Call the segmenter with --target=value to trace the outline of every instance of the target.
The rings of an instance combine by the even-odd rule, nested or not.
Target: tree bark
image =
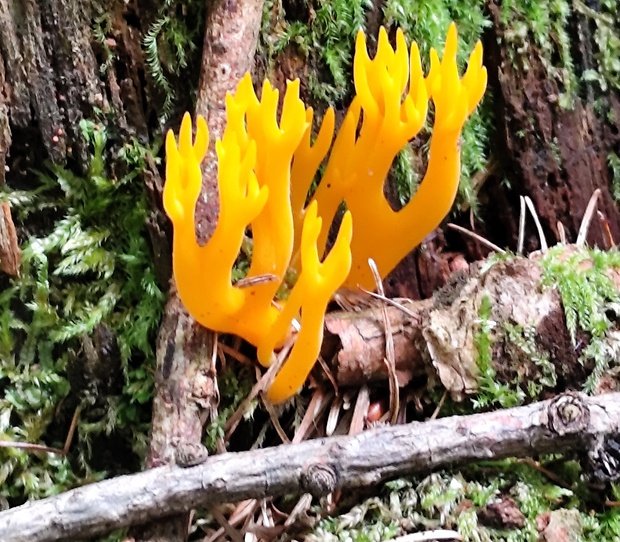
[[[489,231],[488,237],[501,245],[515,247],[518,235],[519,195],[530,195],[550,245],[561,239],[557,224],[562,223],[569,242],[574,242],[589,200],[595,190],[600,189],[599,209],[605,217],[614,241],[620,240],[620,213],[611,193],[612,173],[606,162],[609,153],[620,146],[620,97],[611,87],[604,93],[594,91],[590,82],[579,82],[585,89],[567,89],[549,70],[549,63],[532,38],[528,37],[527,51],[515,50],[506,34],[510,29],[503,23],[501,2],[491,0],[488,4],[492,22],[490,34],[485,44],[485,54],[489,71],[489,85],[493,90],[498,133],[500,171],[508,175],[510,186],[493,181],[483,193],[483,199],[489,203],[483,211],[487,225],[482,225],[482,231]],[[565,31],[570,34],[574,76],[578,80],[586,70],[597,70],[592,53],[594,38],[590,32],[591,22],[575,5],[571,18],[572,24]],[[609,246],[605,224],[595,218],[588,236],[588,244],[605,248]],[[531,227],[526,231],[525,252],[540,249],[535,229]],[[595,110],[594,99],[600,99],[605,116]],[[561,100],[563,92],[573,105],[566,107]]]
[[[0,539],[4,542],[57,542],[101,534],[139,522],[144,522],[169,514],[182,514],[195,507],[209,507],[220,503],[288,494],[310,493],[319,498],[339,488],[363,487],[403,475],[467,462],[589,449],[594,460],[606,462],[604,439],[617,434],[620,429],[620,394],[614,393],[593,397],[572,392],[550,400],[508,410],[372,429],[351,437],[332,437],[248,452],[224,454],[207,459],[205,463],[188,469],[169,466],[108,480],[73,490],[58,496],[34,502],[0,513]]]

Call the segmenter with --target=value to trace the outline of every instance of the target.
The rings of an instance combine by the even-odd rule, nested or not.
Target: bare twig
[[[0,513],[0,539],[4,542],[58,542],[99,535],[137,523],[145,523],[164,514],[181,514],[197,506],[209,507],[225,502],[295,493],[300,494],[320,487],[322,495],[338,489],[364,486],[402,475],[475,460],[522,456],[586,448],[591,439],[619,433],[620,427],[620,392],[592,397],[571,393],[527,406],[487,413],[440,419],[422,423],[383,427],[363,432],[355,436],[340,436],[249,452],[225,454],[208,458],[204,464],[185,469],[170,465],[81,487],[57,496],[29,503]],[[313,478],[317,473],[320,477],[320,484]]]
[[[63,448],[61,449],[33,443],[18,442],[12,441],[0,440],[0,447],[11,448],[18,448],[30,453],[37,453],[41,452],[52,453],[57,455],[66,456],[68,452],[73,439],[79,418],[79,415],[81,410],[79,406],[75,410],[72,419],[70,427],[67,434]]]

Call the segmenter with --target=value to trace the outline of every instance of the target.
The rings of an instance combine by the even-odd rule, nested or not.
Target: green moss
[[[507,48],[513,62],[526,70],[530,69],[528,55],[540,56],[549,77],[558,82],[562,87],[558,103],[563,107],[571,109],[578,92],[578,80],[575,74],[574,61],[571,52],[571,39],[568,32],[569,18],[571,14],[571,4],[565,0],[555,0],[545,3],[534,0],[509,0],[501,4],[501,21],[505,28],[503,46]],[[540,52],[531,51],[533,44]]]
[[[506,27],[505,37],[509,52],[514,62],[528,68],[528,57],[532,42],[540,51],[542,60],[549,76],[563,85],[563,91],[559,98],[560,106],[571,108],[583,82],[596,84],[599,92],[606,92],[611,88],[620,88],[620,32],[616,24],[618,9],[617,0],[606,0],[597,3],[596,10],[580,0],[571,3],[565,0],[556,0],[549,2],[538,2],[534,0],[510,0],[502,3],[502,22]],[[571,46],[574,39],[570,35],[577,30],[569,28],[576,13],[585,18],[584,27],[593,28],[594,45],[592,58],[595,65],[580,74],[576,72]]]
[[[602,92],[606,92],[611,88],[620,89],[620,31],[617,24],[619,7],[617,0],[604,0],[598,3],[599,10],[595,11],[583,2],[577,0],[572,3],[576,11],[585,16],[594,29],[593,35],[596,46],[593,57],[596,63],[596,69],[586,70],[582,75],[584,81],[596,83]]]
[[[313,12],[309,23],[305,24],[285,13],[280,2],[274,0],[265,2],[262,33],[259,49],[260,54],[266,57],[268,65],[273,65],[277,57],[291,45],[296,47],[298,53],[305,57],[307,64],[313,68],[309,75],[308,85],[316,103],[322,106],[335,104],[342,101],[352,92],[352,62],[356,33],[364,28],[366,11],[373,6],[370,0],[348,0],[322,1],[307,8]]]
[[[533,363],[538,369],[538,374],[532,374],[524,375],[529,397],[535,400],[541,398],[541,393],[545,388],[552,390],[557,385],[557,377],[555,366],[551,363],[548,352],[541,352],[536,343],[536,330],[533,326],[525,327],[508,322],[503,325],[503,332],[506,339],[507,345],[506,349],[512,364],[518,364],[518,360],[523,359],[523,365]],[[520,374],[518,385],[523,384]]]
[[[575,489],[567,489],[554,484],[544,473],[528,464],[513,459],[484,462],[463,468],[460,472],[441,470],[427,476],[401,479],[386,483],[380,493],[338,516],[321,521],[307,540],[343,541],[348,540],[382,540],[383,531],[389,531],[394,536],[402,536],[406,533],[437,529],[455,529],[467,542],[534,542],[540,538],[536,520],[543,514],[560,509],[576,510],[576,519],[584,526],[583,541],[616,540],[620,515],[617,509],[594,512],[590,503],[598,501],[601,496],[594,493],[580,479],[579,465],[558,456],[539,457],[540,466],[555,473]],[[501,529],[491,527],[480,519],[485,507],[508,497],[513,500],[517,509],[523,514],[523,526]],[[609,499],[614,499],[618,487],[612,486],[611,490],[605,492]],[[583,500],[577,500],[578,492]]]
[[[478,355],[476,361],[479,371],[479,391],[471,401],[475,409],[484,408],[495,404],[505,407],[517,406],[523,402],[524,394],[516,385],[512,387],[505,383],[499,383],[493,363],[493,346],[496,340],[495,333],[496,322],[492,318],[492,303],[490,297],[486,295],[482,297],[479,309],[479,317],[474,334],[474,342]]]
[[[64,436],[54,431],[57,440],[48,433],[51,423],[57,423],[59,405],[69,392],[67,368],[71,353],[80,351],[83,337],[90,335],[98,324],[104,323],[117,337],[126,388],[121,395],[109,400],[98,419],[81,419],[77,434],[85,448],[78,453],[87,458],[88,434],[109,433],[115,428],[131,427],[128,446],[144,451],[149,412],[140,405],[152,398],[153,345],[165,299],[157,283],[146,226],[148,209],[141,180],[136,176],[141,167],[145,167],[144,154],[149,151],[136,144],[122,148],[128,173],[118,179],[107,176],[104,164],[108,157],[108,134],[101,126],[89,121],[82,121],[80,128],[92,151],[88,174],[83,178],[62,165],[49,165],[38,173],[37,189],[1,193],[0,199],[12,203],[19,227],[31,233],[23,248],[21,275],[9,281],[0,295],[0,384],[4,391],[0,401],[0,436],[1,440],[42,443],[62,449]],[[9,448],[0,448],[0,497],[21,499],[40,497],[63,490],[77,482],[67,460],[53,455],[34,455]]]
[[[411,196],[416,190],[421,178],[413,166],[414,156],[410,146],[406,145],[399,153],[396,158],[392,167],[391,174],[395,180],[396,192],[399,204],[404,205],[410,200]]]
[[[610,334],[617,333],[613,321],[620,310],[620,297],[613,281],[608,275],[608,269],[620,267],[620,252],[615,249],[608,251],[586,248],[568,253],[566,247],[558,246],[549,250],[540,261],[543,272],[543,284],[547,287],[556,288],[560,294],[565,314],[567,328],[574,345],[577,346],[577,333],[582,332],[588,336],[589,342],[579,358],[584,363],[591,360],[594,364],[594,368],[584,387],[584,391],[593,392],[602,374],[618,359],[618,341]]]
[[[159,119],[161,124],[165,123],[173,110],[177,96],[176,89],[178,81],[182,80],[185,88],[191,59],[200,55],[204,28],[205,12],[205,3],[198,0],[164,0],[158,11],[156,20],[151,24],[143,39],[143,50],[149,74],[161,95],[162,101],[159,107]]]

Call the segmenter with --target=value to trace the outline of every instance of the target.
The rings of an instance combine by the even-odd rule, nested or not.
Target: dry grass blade
[[[388,370],[389,379],[390,401],[389,420],[392,425],[396,422],[400,408],[399,403],[399,391],[396,368],[394,349],[394,341],[390,321],[387,313],[386,306],[382,303],[381,309],[385,332],[386,352],[385,363]],[[374,260],[369,259],[368,263],[371,269],[377,290],[380,295],[385,297],[382,281]]]
[[[227,355],[228,355],[237,361],[243,364],[248,365],[253,365],[254,362],[247,356],[238,351],[237,349],[227,345],[220,342],[218,345],[221,350]]]
[[[317,360],[322,370],[332,386],[334,393],[338,395],[338,385],[336,380],[332,372],[327,364],[320,354]]]
[[[299,443],[306,439],[322,414],[329,404],[333,396],[332,392],[325,393],[322,389],[317,389],[313,395],[311,400],[307,407],[303,418],[292,439],[292,443]]]
[[[529,196],[525,196],[525,202],[533,218],[538,232],[541,249],[543,252],[548,250],[548,244],[539,218],[536,211],[534,204]]]
[[[526,215],[525,200],[523,196],[519,196],[520,204],[519,224],[518,235],[517,250],[517,254],[522,254],[524,246],[524,239],[525,223]]]
[[[567,242],[566,236],[566,232],[562,222],[558,221],[557,224],[559,243],[565,245]]]
[[[616,244],[612,234],[609,222],[605,216],[601,211],[596,211],[603,230],[603,234],[606,244],[605,248],[609,250],[609,249],[613,248]]]
[[[538,462],[531,458],[523,458],[518,460],[517,462],[525,464],[529,466],[533,469],[539,472],[545,476],[551,481],[555,484],[566,489],[571,489],[571,485],[567,483],[552,472],[545,468]]]
[[[279,281],[278,276],[273,274],[264,274],[251,277],[242,278],[235,282],[234,285],[240,288],[245,288],[262,284],[270,283],[274,282]]]
[[[293,525],[301,515],[305,513],[309,508],[312,502],[312,495],[308,494],[302,495],[291,512],[288,518],[285,520],[284,525],[286,527]]]
[[[236,529],[231,525],[223,514],[218,507],[213,507],[210,511],[217,523],[223,528],[227,538],[233,542],[244,542],[244,538],[240,531]]]
[[[585,211],[582,220],[577,237],[576,246],[580,247],[584,245],[586,240],[597,203],[599,197],[601,193],[601,189],[596,189],[593,193],[589,201]]]
[[[397,301],[380,294],[370,291],[360,287],[360,290],[376,299],[380,300],[400,310],[407,315],[413,318],[417,318],[417,315],[401,304]]]
[[[39,444],[19,442],[0,440],[0,447],[21,449],[29,453],[36,453],[41,452],[52,453],[57,455],[66,456],[72,443],[77,426],[81,410],[81,406],[78,406],[75,410],[72,419],[64,444],[63,449],[60,449]]]
[[[291,441],[282,427],[279,421],[278,415],[273,405],[268,401],[263,401],[264,406],[267,411],[273,425],[276,431],[282,442],[290,445]]]
[[[326,423],[325,432],[326,436],[332,436],[334,433],[338,424],[338,420],[343,403],[343,399],[341,396],[337,396],[332,403],[329,410]]]
[[[19,442],[8,441],[0,440],[0,447],[9,448],[21,449],[26,451],[30,453],[43,452],[51,453],[59,455],[64,455],[64,451],[60,449],[38,444]]]
[[[268,388],[274,380],[277,373],[283,365],[294,342],[290,341],[279,353],[276,360],[256,383],[248,395],[237,409],[226,422],[225,427],[225,437],[227,441],[249,407],[250,403],[262,392]]]
[[[597,203],[599,197],[601,193],[601,190],[597,188],[593,193],[589,201],[584,214],[578,233],[576,242],[576,246],[581,247],[584,245],[586,240]]]
[[[496,245],[490,241],[477,234],[458,225],[449,222],[448,227],[460,232],[474,239],[484,245],[488,247],[492,250],[502,254],[506,252],[505,250]]]
[[[255,499],[251,499],[240,502],[229,517],[228,522],[231,526],[235,527],[251,518],[259,507],[259,501]],[[202,539],[202,542],[215,542],[220,539],[226,532],[224,528],[220,527],[219,529]]]
[[[443,405],[444,404],[448,394],[448,390],[445,390],[433,413],[430,418],[432,420],[436,419]]]
[[[363,384],[359,390],[348,434],[353,435],[360,433],[364,429],[366,418],[370,404],[370,392],[367,385]]]

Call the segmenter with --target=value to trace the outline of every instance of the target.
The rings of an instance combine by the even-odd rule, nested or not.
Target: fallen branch
[[[567,393],[550,400],[507,410],[369,430],[352,437],[335,437],[249,452],[223,454],[209,458],[203,464],[186,469],[175,466],[166,466],[85,486],[54,497],[34,502],[0,513],[0,539],[4,542],[55,542],[104,534],[112,530],[175,514],[181,514],[195,507],[206,507],[225,502],[295,493],[310,493],[316,496],[326,495],[336,489],[365,486],[403,475],[466,462],[589,448],[594,440],[617,434],[620,429],[620,392],[588,397],[578,393]]]

